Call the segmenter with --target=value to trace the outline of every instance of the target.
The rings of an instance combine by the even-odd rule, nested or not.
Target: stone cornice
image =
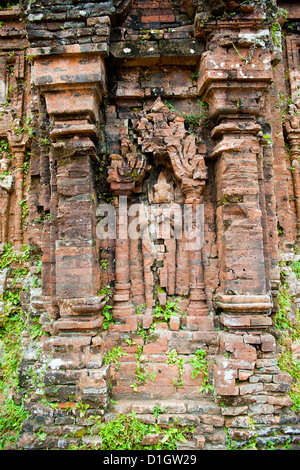
[[[106,43],[100,43],[96,44],[83,44],[61,45],[53,47],[48,47],[28,48],[27,54],[31,59],[35,59],[44,56],[49,56],[64,55],[62,56],[70,55],[93,54],[100,55],[106,57],[108,54],[108,47]]]

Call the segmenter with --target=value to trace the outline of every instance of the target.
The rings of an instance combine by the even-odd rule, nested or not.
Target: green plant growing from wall
[[[138,350],[135,356],[137,360],[135,374],[136,383],[135,381],[131,386],[134,390],[135,391],[137,391],[138,387],[138,385],[143,385],[147,383],[147,379],[149,375],[149,372],[146,372],[143,368],[141,361],[143,358],[143,346],[138,346]]]
[[[9,144],[6,138],[0,138],[0,154],[4,153],[2,152],[7,152],[8,156],[8,158],[12,158],[12,157]]]
[[[279,309],[275,317],[274,322],[276,328],[284,332],[284,330],[292,329],[293,327],[289,319],[288,318],[288,314],[291,309],[291,300],[289,290],[287,286],[286,285],[282,285],[280,290],[278,293],[278,299]]]
[[[300,362],[295,360],[292,355],[291,351],[286,351],[282,353],[278,361],[279,367],[283,370],[289,373],[293,379],[293,382],[290,387],[289,394],[293,402],[292,408],[297,414],[300,410]]]
[[[298,260],[293,260],[290,264],[290,266],[292,270],[296,275],[297,280],[299,280],[300,278],[300,261]]]
[[[182,112],[176,109],[171,103],[167,102],[165,104],[171,112],[175,112],[184,118],[187,128],[188,132],[193,135],[198,140],[199,138],[198,131],[200,127],[208,127],[208,104],[202,100],[198,100],[197,105],[198,103],[199,110],[196,112],[192,112],[188,113]]]
[[[155,318],[159,320],[163,320],[168,323],[169,323],[171,316],[178,316],[181,312],[181,311],[177,303],[177,301],[178,300],[174,301],[167,300],[166,305],[163,307],[159,305],[156,305],[156,306],[153,313],[154,317]]]
[[[250,59],[249,57],[245,57],[241,54],[233,42],[232,45],[235,51],[240,58],[247,63],[250,63]]]
[[[271,32],[273,43],[276,46],[280,46],[281,44],[281,34],[279,39],[277,34],[276,33],[281,31],[281,28],[279,23],[277,22],[279,21],[275,21],[272,25],[271,30]]]
[[[162,428],[156,424],[148,424],[137,418],[136,414],[133,412],[128,415],[122,414],[116,418],[107,422],[99,422],[101,418],[94,416],[92,418],[97,428],[97,434],[101,436],[102,442],[101,450],[124,450],[128,451],[137,450],[176,450],[178,443],[186,441],[186,436],[190,436],[193,430],[190,426],[182,429],[176,424],[172,425],[167,428]],[[143,445],[143,439],[149,435],[155,435],[159,437],[159,443],[152,445]]]
[[[0,320],[0,340],[4,343],[5,353],[3,362],[1,366],[0,393],[2,396],[0,410],[0,450],[3,450],[8,445],[14,445],[21,429],[22,424],[28,416],[28,412],[24,409],[23,400],[20,404],[16,404],[10,391],[14,389],[18,390],[18,367],[22,357],[21,338],[21,334],[26,328],[26,318],[22,311],[18,292],[12,296],[3,296],[4,305],[4,309],[7,316],[5,322]],[[9,307],[7,303],[11,303]]]
[[[22,217],[23,228],[25,229],[27,228],[27,224],[26,220],[29,213],[29,208],[26,200],[23,200],[18,203],[21,207],[21,211]]]
[[[184,362],[183,358],[179,355],[176,349],[172,349],[172,350],[166,352],[167,359],[166,360],[166,364],[172,364],[170,365],[176,364],[178,367],[179,375],[177,380],[176,380],[172,378],[175,388],[182,387],[183,385],[183,366]]]
[[[269,145],[270,145],[272,144],[271,135],[264,135],[263,138],[266,139],[266,143]]]
[[[103,270],[107,270],[108,264],[109,264],[107,259],[103,258],[103,251],[104,251],[102,247],[101,247],[99,251],[99,259],[100,257],[99,261],[100,265]]]
[[[19,294],[23,285],[23,281],[29,272],[29,268],[28,264],[31,258],[30,247],[25,245],[17,253],[9,242],[5,246],[0,258],[0,270],[9,269],[9,274],[12,281],[12,285],[11,289],[6,289],[2,295],[1,300],[4,304],[3,312],[0,315],[0,324],[5,325],[11,315],[18,314],[21,310],[21,306]]]
[[[289,317],[289,313],[291,312],[292,308],[292,303],[294,299],[290,292],[289,286],[287,282],[287,268],[290,268],[292,272],[296,273],[297,280],[300,275],[300,261],[295,260],[288,262],[280,262],[281,275],[280,286],[278,293],[278,310],[275,315],[274,322],[275,327],[282,332],[284,336],[289,336],[293,339],[297,340],[300,336],[300,330],[296,320],[296,323],[292,323]]]
[[[1,298],[4,305],[3,312],[0,318],[0,340],[4,347],[4,356],[1,362],[0,394],[1,398],[0,415],[0,450],[4,449],[15,444],[24,421],[28,417],[28,413],[24,408],[23,404],[24,396],[19,404],[16,404],[13,398],[12,390],[18,391],[19,384],[18,377],[18,367],[22,358],[23,352],[21,345],[21,335],[25,329],[36,340],[41,334],[41,329],[40,324],[36,329],[35,323],[29,325],[28,320],[22,309],[19,292],[23,289],[23,282],[29,273],[29,263],[35,265],[39,262],[40,256],[34,254],[30,246],[24,245],[19,251],[15,251],[10,243],[6,243],[0,257],[0,270],[7,269],[12,280],[11,288],[5,290]]]
[[[118,371],[120,368],[120,363],[119,359],[124,356],[127,356],[127,353],[123,351],[121,347],[116,347],[116,346],[112,348],[112,350],[107,351],[104,355],[104,364],[108,364],[115,363],[117,367],[116,367]]]
[[[300,273],[300,264],[298,260],[294,260],[290,261],[280,261],[281,277],[280,287],[278,293],[278,310],[273,320],[274,325],[279,331],[282,337],[278,340],[281,345],[281,352],[278,358],[278,366],[284,371],[289,373],[293,379],[293,381],[288,392],[293,402],[293,408],[295,412],[299,412],[300,408],[300,362],[294,357],[291,349],[286,346],[285,339],[287,338],[297,344],[300,342],[300,314],[299,307],[296,307],[294,315],[290,315],[292,314],[294,298],[291,294],[287,279],[288,269],[295,273],[297,279],[299,279]]]
[[[98,293],[99,296],[105,296],[104,299],[106,302],[102,310],[102,314],[104,318],[103,325],[103,329],[105,330],[109,329],[110,325],[115,323],[112,310],[113,310],[113,307],[107,302],[109,302],[112,295],[112,293],[110,285],[108,285],[101,288]]]
[[[110,305],[106,304],[103,308],[102,310],[102,314],[104,318],[103,325],[103,329],[105,330],[109,329],[109,327],[110,325],[116,323],[114,322],[113,311],[112,313],[113,307]]]
[[[13,263],[19,267],[25,262],[30,261],[32,257],[31,253],[31,249],[28,245],[23,245],[20,251],[18,252],[14,250],[11,244],[12,243],[6,243],[0,257],[0,269],[3,269],[7,267],[12,265]]]
[[[163,413],[164,411],[160,406],[156,404],[153,408],[152,412],[156,419],[157,419],[159,415]]]
[[[206,359],[207,352],[201,349],[196,351],[194,358],[189,361],[192,366],[192,370],[191,375],[193,379],[197,378],[200,375],[202,375],[202,383],[198,393],[200,393],[203,391],[207,392],[208,391],[214,391],[214,387],[210,384],[209,377],[209,364]]]
[[[137,334],[141,336],[144,340],[145,343],[152,337],[154,336],[155,328],[155,323],[152,323],[148,329],[143,328],[143,327],[139,321],[137,329]]]
[[[135,306],[135,311],[136,315],[141,315],[145,314],[146,310],[146,304],[143,304]]]
[[[30,335],[32,340],[34,340],[40,337],[45,334],[42,326],[39,322],[39,321],[38,317],[37,319],[33,319],[31,322],[30,329]]]

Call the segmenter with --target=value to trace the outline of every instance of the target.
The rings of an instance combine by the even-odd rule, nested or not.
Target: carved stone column
[[[11,147],[12,152],[15,158],[16,166],[15,173],[15,191],[16,195],[15,214],[15,233],[14,240],[16,248],[20,248],[23,243],[23,213],[22,208],[24,196],[23,186],[24,170],[23,163],[24,165],[25,149],[25,145],[22,143],[19,145],[12,144]]]
[[[103,322],[102,310],[105,303],[105,295],[98,295],[100,287],[99,241],[96,234],[97,222],[97,197],[94,180],[94,167],[98,160],[97,149],[98,135],[97,126],[99,107],[105,88],[105,67],[103,54],[95,45],[77,44],[58,49],[46,48],[28,50],[32,63],[33,83],[45,100],[52,127],[50,134],[51,146],[49,153],[50,183],[50,217],[48,230],[44,232],[46,251],[44,255],[47,260],[45,270],[51,263],[50,289],[43,287],[43,296],[39,299],[43,309],[55,320],[51,329],[51,337],[44,342],[43,349],[51,353],[52,360],[44,377],[44,389],[47,399],[60,403],[70,402],[70,392],[74,401],[89,404],[96,408],[106,409],[108,401],[109,373],[109,366],[103,364],[103,344],[95,338],[101,329]],[[61,369],[70,379],[67,385],[61,381]],[[93,380],[96,376],[102,378],[101,387]]]
[[[291,104],[288,106],[289,110],[286,116],[284,124],[287,140],[290,146],[290,159],[293,183],[295,201],[296,217],[296,241],[299,247],[300,245],[300,172],[299,162],[300,152],[299,148],[300,144],[300,120],[299,116],[300,104],[299,86],[300,82],[300,72],[299,67],[300,63],[299,52],[300,43],[299,39],[299,35],[293,34],[286,35],[287,65],[287,70],[288,70]]]
[[[200,152],[196,144],[195,137],[186,133],[184,117],[175,114],[171,115],[170,111],[158,97],[151,107],[151,112],[141,119],[137,129],[139,138],[142,144],[142,151],[153,153],[155,166],[156,154],[158,160],[163,155],[168,155],[171,166],[171,170],[176,180],[181,193],[185,214],[182,219],[190,219],[188,230],[184,229],[175,246],[174,240],[166,241],[167,260],[160,272],[164,274],[164,282],[160,282],[160,286],[167,289],[168,295],[173,295],[175,291],[178,295],[189,295],[186,323],[189,330],[213,330],[213,316],[208,317],[209,312],[206,303],[206,297],[204,289],[204,283],[202,253],[202,240],[188,238],[192,232],[196,234],[195,227],[198,231],[197,238],[203,236],[203,220],[196,220],[197,210],[202,204],[202,196],[207,178],[207,168],[205,164],[204,157]],[[167,198],[163,197],[154,202],[167,202]],[[178,263],[175,268],[176,256]]]
[[[127,220],[127,213],[123,213],[122,202],[122,197],[126,197],[129,196],[130,192],[120,190],[115,192],[116,196],[117,194],[116,211],[117,222],[116,225],[117,236],[115,242],[115,258],[116,262],[115,271],[115,292],[113,297],[114,303],[113,313],[114,317],[117,322],[126,323],[126,319],[134,313],[134,308],[130,301],[130,292],[131,288],[129,262],[129,243],[128,234],[120,232],[120,228],[127,224],[125,217]]]
[[[26,209],[26,202],[24,199],[24,166],[26,147],[28,136],[20,133],[21,122],[17,118],[11,125],[12,130],[9,137],[9,142],[12,154],[14,157],[15,166],[14,175],[14,188],[16,196],[15,209],[15,214],[14,212],[15,219],[14,224],[15,228],[14,237],[14,243],[16,248],[20,248],[23,243],[24,213],[24,209]]]
[[[6,103],[7,99],[6,84],[7,64],[6,57],[4,56],[0,56],[0,104],[3,105]]]
[[[203,54],[200,66],[198,84],[199,96],[209,103],[209,115],[215,126],[211,135],[216,144],[211,155],[215,160],[217,206],[216,210],[220,277],[220,285],[216,306],[223,311],[220,322],[231,330],[261,330],[271,324],[270,312],[272,305],[270,293],[267,292],[264,259],[262,216],[259,203],[259,190],[257,160],[260,150],[257,136],[261,129],[255,120],[264,103],[264,93],[272,80],[271,55],[267,48],[259,49],[259,54],[250,48],[252,40],[257,45],[254,38],[261,36],[257,21],[252,20],[246,23],[253,28],[253,37],[246,32],[238,34],[234,31],[226,43],[226,39],[219,44],[218,30],[214,31],[210,29],[210,50]],[[240,49],[233,47],[233,42],[241,44]],[[224,24],[228,31],[230,36],[230,25]],[[228,53],[222,54],[226,45]]]
[[[35,85],[45,97],[48,112],[53,121],[51,156],[51,184],[54,193],[51,197],[51,214],[56,233],[53,233],[53,251],[51,255],[53,292],[60,309],[60,318],[54,326],[58,332],[91,332],[100,327],[103,321],[101,314],[103,303],[97,295],[100,286],[99,243],[96,236],[96,200],[93,173],[93,162],[97,161],[96,143],[98,138],[96,123],[99,118],[98,111],[105,87],[105,67],[103,53],[94,46],[65,46],[64,55],[52,53],[51,49],[31,49],[29,53],[33,61],[33,77]]]
[[[300,124],[298,114],[298,107],[290,115],[286,120],[285,125],[287,132],[287,139],[290,145],[290,157],[292,173],[295,202],[296,214],[297,218],[296,223],[296,236],[297,244],[300,245],[300,169],[299,165],[300,149],[299,151],[300,143]]]
[[[130,257],[129,250],[130,244],[128,230],[128,204],[130,195],[134,192],[137,181],[144,176],[144,161],[140,160],[140,165],[137,166],[136,156],[127,155],[126,158],[119,155],[112,154],[108,180],[112,193],[116,196],[115,201],[116,228],[115,251],[115,258],[116,262],[115,269],[115,290],[113,298],[114,303],[113,310],[114,319],[121,325],[112,325],[110,329],[116,329],[123,331],[134,331],[137,327],[137,319],[134,313],[134,308],[130,298],[131,289],[130,276]]]
[[[204,222],[197,211],[203,203],[202,196],[206,181],[206,166],[202,167],[202,179],[192,180],[188,178],[184,178],[182,182],[182,191],[185,197],[185,205],[192,214],[192,229],[197,235],[198,239],[191,243],[190,249],[187,251],[189,258],[190,280],[190,302],[187,311],[187,329],[195,330],[210,329],[214,326],[212,317],[204,319],[203,316],[207,316],[209,312],[206,302],[206,297],[204,287],[203,264],[202,250],[203,238]]]
[[[11,193],[13,190],[13,176],[10,174],[8,174],[10,170],[10,161],[7,152],[4,152],[2,157],[0,161],[0,187],[2,187],[3,208],[1,220],[1,246],[3,246],[8,242],[9,228],[9,221],[10,205]]]

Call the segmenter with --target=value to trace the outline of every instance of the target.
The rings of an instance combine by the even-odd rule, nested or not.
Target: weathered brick
[[[223,416],[209,415],[201,415],[200,419],[202,420],[200,421],[206,424],[210,424],[214,426],[215,427],[220,427],[224,425],[224,420]]]
[[[239,390],[241,395],[245,395],[246,394],[259,392],[263,390],[264,389],[264,385],[262,384],[251,384],[245,383],[239,385]]]
[[[32,413],[18,441],[27,449],[46,448],[66,449],[71,445],[101,448],[102,441],[85,435],[93,414],[106,419],[134,410],[143,422],[172,427],[177,417],[181,425],[197,426],[192,439],[178,445],[179,449],[225,449],[226,437],[222,429],[225,422],[230,438],[239,445],[255,436],[251,423],[255,421],[259,447],[267,447],[268,437],[284,425],[284,436],[272,436],[272,444],[299,446],[297,422],[288,391],[293,379],[278,368],[277,332],[273,328],[282,262],[286,264],[285,285],[290,283],[291,319],[297,307],[297,281],[290,262],[299,258],[294,252],[299,236],[300,207],[298,86],[300,81],[298,57],[299,10],[292,3],[287,6],[288,23],[282,24],[285,41],[280,43],[280,31],[274,31],[267,2],[258,4],[230,2],[219,16],[223,3],[208,2],[203,12],[194,7],[197,2],[145,1],[128,2],[68,0],[31,2],[26,11],[18,7],[1,11],[0,50],[1,157],[0,168],[0,252],[10,243],[18,252],[23,244],[30,245],[33,259],[25,263],[30,272],[24,285],[14,277],[14,265],[0,277],[1,315],[5,312],[5,294],[20,289],[20,300],[29,322],[36,318],[50,338],[22,336],[22,344],[27,348],[19,369],[19,382],[24,393],[29,391],[30,371],[43,374],[43,391],[50,402],[58,402],[55,412],[40,406],[38,396],[29,397],[23,406]],[[138,224],[144,235],[136,240],[119,232],[103,240],[99,234],[98,205],[104,201],[119,216],[118,223],[134,221],[131,211],[139,202],[148,214],[155,206],[158,210],[157,234],[147,218]],[[195,249],[188,240],[192,227],[180,238],[174,236],[184,219],[183,206],[203,207],[203,238]],[[170,236],[162,233],[163,224],[171,218],[164,211],[169,204],[177,205],[181,216],[172,218]],[[205,353],[198,376],[194,379],[190,362],[199,350]],[[298,345],[290,338],[282,338],[281,347],[291,350],[293,362],[298,361]],[[126,354],[103,366],[104,353],[120,347]],[[199,392],[206,371],[215,390]],[[177,300],[180,314],[169,316],[168,303]],[[157,444],[159,437],[150,433],[142,445]],[[47,435],[43,442],[34,435],[42,426]],[[127,209],[120,210],[121,198],[127,197]],[[177,352],[173,363],[168,363],[169,352]],[[113,310],[102,310],[108,298]],[[97,295],[107,285],[111,294]],[[42,273],[36,258],[42,253]],[[163,308],[161,318],[157,318],[157,307]],[[41,344],[41,355],[32,344]],[[145,373],[145,381],[139,380],[138,373]],[[15,392],[14,399],[20,403],[21,395]],[[271,6],[274,19],[278,6]],[[110,394],[113,402],[107,415]]]

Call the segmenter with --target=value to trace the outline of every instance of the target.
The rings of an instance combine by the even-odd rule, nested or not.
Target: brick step
[[[110,412],[118,414],[129,414],[133,412],[139,415],[146,415],[153,414],[153,410],[162,410],[158,414],[173,415],[182,415],[186,414],[197,415],[212,415],[221,416],[221,412],[220,407],[215,404],[211,399],[205,398],[201,398],[197,400],[182,399],[151,399],[153,400],[137,398],[133,400],[133,398],[128,399],[113,397],[113,401],[110,405]]]
[[[169,399],[167,398],[171,396],[175,399],[182,400],[188,400],[189,398],[195,400],[200,396],[199,391],[200,385],[191,387],[189,386],[183,386],[175,389],[171,383],[169,386],[165,385],[163,387],[159,387],[159,384],[156,384],[149,381],[146,385],[139,385],[135,388],[127,383],[127,384],[116,385],[112,387],[111,392],[113,400],[117,400],[131,398],[134,402],[137,400],[147,400],[164,401]]]
[[[226,449],[226,435],[223,428],[224,424],[224,418],[219,407],[214,403],[212,399],[202,397],[197,400],[187,399],[162,399],[152,400],[139,398],[134,400],[126,399],[120,399],[115,402],[110,403],[109,409],[104,419],[110,420],[118,417],[118,415],[135,413],[135,417],[148,424],[158,425],[162,428],[167,428],[170,426],[178,425],[185,429],[189,426],[193,433],[186,442],[178,443],[178,450],[198,450],[216,446],[217,448],[222,450]],[[150,441],[154,437],[149,434]]]
[[[191,364],[187,363],[183,363],[181,368],[176,364],[170,364],[166,363],[167,356],[157,355],[154,361],[147,361],[146,356],[144,362],[139,364],[130,360],[129,356],[122,359],[117,367],[113,364],[111,365],[112,383],[112,394],[117,399],[132,397],[133,394],[136,399],[163,399],[171,397],[175,399],[177,398],[186,399],[200,399],[199,391],[202,385],[203,373],[193,379],[193,369]]]

